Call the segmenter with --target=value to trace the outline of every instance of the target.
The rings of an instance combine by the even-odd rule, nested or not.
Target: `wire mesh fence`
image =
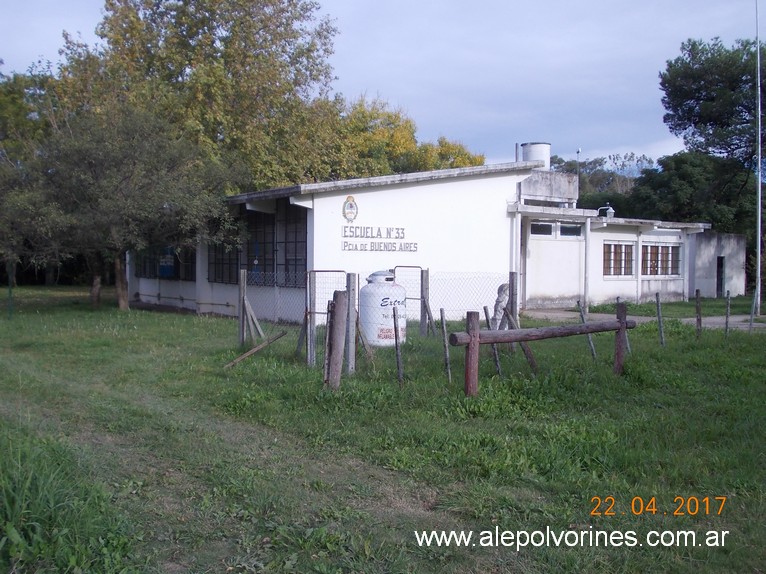
[[[325,381],[330,353],[329,304],[337,290],[346,292],[348,300],[348,313],[336,320],[345,321],[345,373],[354,372],[372,378],[416,380],[442,370],[446,379],[451,375],[452,384],[461,384],[465,364],[465,349],[447,344],[448,334],[466,331],[466,314],[470,311],[479,311],[481,328],[506,328],[515,297],[513,277],[499,273],[434,272],[418,267],[400,266],[379,274],[391,279],[390,291],[379,296],[371,307],[365,294],[374,286],[369,277],[358,276],[341,270],[314,270],[290,285],[283,284],[278,276],[248,275],[245,282],[243,299],[246,310],[241,320],[243,330],[252,336],[247,342],[247,349],[258,348],[259,353],[325,368]],[[534,368],[522,344],[503,343],[481,347],[482,367],[486,375],[533,372]],[[601,359],[615,352],[614,337],[601,333],[582,341],[575,352]],[[664,342],[659,292],[656,293],[657,317],[644,317],[658,324],[661,346]],[[701,330],[700,296],[697,292],[697,338]],[[586,320],[581,312],[579,319],[573,314],[563,322],[582,322]],[[398,311],[399,330],[395,330],[393,323],[393,307]],[[729,308],[727,303],[725,330],[729,329]],[[558,343],[544,344],[545,349],[553,349]],[[401,345],[393,346],[395,333]]]
[[[390,371],[395,377],[397,366],[394,344],[393,307],[397,309],[403,356],[411,371],[418,362],[432,366],[445,360],[443,332],[464,328],[465,313],[471,310],[482,311],[485,306],[493,313],[500,286],[508,282],[508,275],[480,273],[432,273],[419,267],[399,266],[390,271],[391,281],[382,287],[395,290],[389,294],[385,292],[370,305],[368,291],[377,287],[356,275],[340,270],[315,270],[289,282],[274,274],[248,273],[242,288],[241,341],[248,348],[267,343],[260,352],[300,361],[321,368],[325,362],[328,334],[328,305],[335,291],[349,291],[348,327],[352,335],[345,343],[352,352],[351,370],[373,369],[378,373]],[[452,348],[451,353],[457,357],[461,354]],[[442,325],[442,315],[449,325]]]

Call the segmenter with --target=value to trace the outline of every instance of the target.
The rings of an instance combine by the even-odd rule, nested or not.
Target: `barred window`
[[[223,245],[208,245],[208,281],[214,283],[237,284],[239,281],[240,257],[240,250]]]
[[[642,275],[680,275],[680,246],[676,245],[656,245],[646,244],[642,246]]]
[[[183,281],[196,281],[196,248],[184,248],[177,253],[175,263],[177,278]]]
[[[257,285],[275,285],[275,269],[274,265],[275,249],[275,218],[274,214],[258,212],[251,212],[247,213],[248,226],[247,259],[248,279],[249,283]]]
[[[135,276],[139,278],[153,278],[196,281],[196,250],[192,248],[185,248],[178,250],[171,246],[166,247],[154,247],[146,249],[136,254]]]
[[[633,275],[633,244],[629,243],[609,243],[605,242],[603,246],[603,276],[626,276]]]
[[[135,260],[135,276],[138,278],[156,278],[159,274],[159,262],[157,250],[147,249],[136,253]]]
[[[276,202],[276,213],[247,212],[248,227],[247,258],[248,280],[250,284],[266,286],[301,287],[305,286],[305,276],[307,269],[307,209],[290,204],[288,199],[281,199]]]
[[[284,230],[284,235],[277,245],[279,256],[277,262],[277,277],[280,285],[288,287],[302,287],[305,283],[305,276],[307,269],[307,214],[306,209],[288,204],[284,210],[280,212],[281,226]]]

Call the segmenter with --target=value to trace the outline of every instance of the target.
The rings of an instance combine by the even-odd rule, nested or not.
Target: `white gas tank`
[[[404,343],[406,339],[406,292],[404,287],[395,283],[393,274],[388,271],[378,271],[370,275],[367,279],[368,284],[361,288],[359,296],[360,318],[360,328],[365,339],[371,346],[380,347],[389,347],[395,345],[395,339],[393,311],[397,307],[400,343]]]

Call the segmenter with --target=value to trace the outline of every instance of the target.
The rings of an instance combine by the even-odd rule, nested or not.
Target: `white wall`
[[[557,223],[553,222],[553,232],[551,236],[529,234],[529,224],[525,225],[525,233],[527,234],[525,256],[525,282],[526,308],[552,308],[575,305],[582,297],[584,281],[584,258],[585,254],[584,225],[581,237],[560,237]]]
[[[690,296],[699,288],[703,297],[716,297],[717,287],[717,263],[718,257],[725,257],[723,296],[729,290],[731,296],[744,295],[746,283],[745,264],[745,239],[743,235],[721,234],[709,231],[694,236],[692,252],[695,268],[695,272],[690,285]]]
[[[397,185],[383,189],[362,189],[346,192],[315,194],[309,214],[309,267],[318,270],[342,270],[358,274],[360,286],[364,286],[369,275],[375,271],[392,269],[399,266],[398,277],[419,277],[419,269],[405,269],[409,266],[429,269],[431,286],[430,300],[432,312],[438,318],[439,308],[444,308],[449,318],[462,318],[467,309],[480,311],[484,305],[493,307],[499,283],[507,282],[510,260],[510,219],[507,213],[507,203],[516,199],[517,185],[526,175],[504,174],[499,176]],[[343,216],[343,206],[350,194],[358,207],[357,217],[349,223]],[[418,298],[420,289],[419,280],[406,279],[407,298]],[[412,320],[420,316],[419,301],[407,301],[408,317]]]
[[[375,271],[407,265],[427,267],[433,272],[492,272],[507,273],[510,259],[510,221],[506,211],[507,202],[516,199],[516,185],[524,176],[505,175],[486,178],[398,185],[379,190],[369,189],[349,192],[316,194],[313,199],[313,209],[310,215],[309,260],[314,269],[341,269],[359,274],[362,280]],[[349,195],[353,196],[358,208],[358,215],[351,223],[343,217],[343,205]]]
[[[197,306],[196,301],[196,287],[195,282],[152,278],[135,278],[130,287],[136,290],[129,293],[130,299],[134,301],[137,299],[141,302],[195,310]]]
[[[132,254],[128,253],[127,258],[126,269],[128,284],[128,297],[130,302],[137,301],[158,305],[172,306],[192,310],[196,309],[197,287],[194,281],[162,280],[158,278],[139,278],[135,276],[135,262]]]
[[[508,214],[508,203],[517,200],[518,186],[528,171],[478,177],[408,183],[340,191],[326,191],[294,197],[292,201],[307,208],[307,263],[316,278],[317,309],[321,311],[335,289],[345,289],[344,273],[323,273],[330,270],[357,273],[361,287],[372,272],[398,267],[397,277],[408,276],[407,297],[419,297],[419,268],[429,268],[431,280],[431,309],[436,317],[443,306],[451,318],[461,318],[465,311],[493,307],[499,284],[506,282],[513,262],[521,261],[519,294],[529,308],[573,306],[583,295],[588,274],[588,304],[610,302],[619,297],[627,301],[650,301],[658,291],[664,300],[683,299],[685,291],[700,288],[705,296],[715,296],[717,257],[726,257],[726,288],[734,295],[744,293],[744,237],[704,233],[691,236],[690,249],[683,249],[684,231],[651,229],[651,224],[614,221],[599,229],[600,218],[594,218],[586,257],[585,225],[581,237],[560,236],[558,223],[552,219],[553,236],[529,235],[531,218]],[[136,291],[145,302],[178,304],[204,313],[237,314],[238,286],[207,283],[207,248],[201,245],[197,254],[197,283],[130,278],[131,298]],[[302,321],[306,290],[249,286],[248,295],[260,319]],[[651,243],[681,246],[681,273],[694,269],[694,277],[641,277],[641,245]],[[633,274],[625,276],[603,276],[603,246],[605,242],[628,242],[633,245]],[[511,253],[513,216],[525,234],[521,255]],[[343,205],[351,195],[356,205],[356,216],[349,222]],[[415,320],[420,314],[419,301],[408,301],[408,317]]]
[[[589,261],[589,304],[612,302],[618,297],[626,301],[639,303],[653,300],[658,291],[663,300],[684,300],[684,274],[688,271],[684,260],[683,235],[682,231],[664,229],[644,231],[633,225],[609,225],[605,227],[592,230]],[[641,268],[642,246],[651,244],[672,245],[680,247],[681,253],[680,272],[679,276],[641,276]],[[603,257],[604,243],[617,243],[629,243],[633,245],[633,274],[605,276],[603,270]]]

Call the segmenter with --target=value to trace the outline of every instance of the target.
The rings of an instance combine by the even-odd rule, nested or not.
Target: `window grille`
[[[208,281],[212,283],[237,284],[239,281],[240,257],[240,250],[224,245],[208,245]]]
[[[603,276],[628,276],[633,275],[633,244],[615,243],[609,243],[605,242],[603,246]]]
[[[680,275],[680,255],[681,251],[678,245],[646,244],[642,246],[642,274],[653,276],[663,275],[667,276]]]
[[[152,278],[171,279],[187,281],[196,281],[196,248],[185,248],[178,250],[170,246],[168,247],[152,247],[137,253],[135,269],[135,276],[139,278]]]

